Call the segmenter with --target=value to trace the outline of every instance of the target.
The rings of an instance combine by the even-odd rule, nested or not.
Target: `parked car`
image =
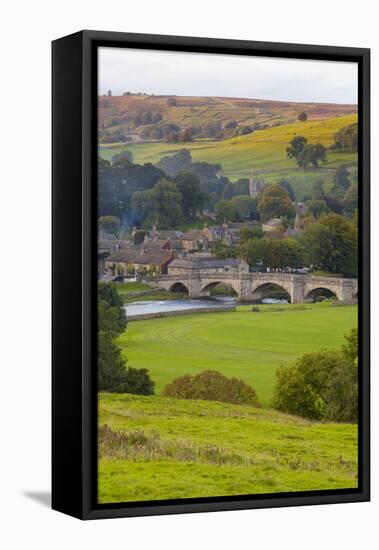
[[[124,282],[125,278],[125,277],[121,275],[118,275],[114,277],[113,282]]]

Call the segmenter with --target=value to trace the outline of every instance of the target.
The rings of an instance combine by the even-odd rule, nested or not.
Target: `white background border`
[[[102,30],[321,44],[372,48],[373,152],[378,148],[378,122],[375,99],[378,95],[378,33],[375,3],[370,0],[335,2],[320,0],[310,4],[300,0],[255,2],[240,0],[192,0],[188,2],[173,0],[147,0],[140,2],[85,0],[54,2],[24,0],[4,3],[2,7],[0,104],[1,108],[1,225],[0,316],[1,322],[0,465],[0,545],[6,549],[30,548],[63,550],[81,548],[102,549],[125,548],[199,550],[256,548],[301,550],[375,548],[378,540],[378,459],[375,431],[379,400],[373,398],[373,502],[335,505],[97,521],[84,523],[50,510],[47,505],[50,479],[50,274],[51,97],[50,41],[84,28]],[[378,171],[373,153],[372,182],[373,216],[372,240],[374,245],[378,236]],[[373,277],[373,326],[377,326],[379,297]],[[373,254],[373,274],[378,273],[378,258]],[[376,374],[373,360],[373,386],[375,392]]]

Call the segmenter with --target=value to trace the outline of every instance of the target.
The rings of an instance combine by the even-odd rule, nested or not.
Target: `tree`
[[[314,144],[306,144],[300,153],[297,158],[298,165],[304,169],[311,165],[317,170],[319,162],[326,162],[326,148],[320,143],[316,143]]]
[[[113,96],[112,95],[112,91],[110,90],[108,90],[107,95],[109,97]]]
[[[216,240],[212,245],[212,252],[215,257],[223,259],[235,257],[236,253],[236,251],[235,247],[230,247],[221,240]]]
[[[357,357],[357,333],[355,329],[347,339],[347,345],[338,350],[326,350],[307,354],[303,356],[292,366],[283,366],[277,369],[273,400],[274,407],[281,411],[302,416],[316,420],[325,420],[337,422],[357,422],[358,414],[358,380]]]
[[[115,338],[125,330],[127,325],[126,315],[123,302],[117,291],[116,286],[111,283],[99,283],[98,288],[98,361],[97,365],[98,379],[98,391],[124,392],[149,395],[154,393],[154,383],[150,378],[147,369],[140,369],[126,368],[126,360],[122,357],[120,349],[115,342]]]
[[[264,239],[258,238],[251,239],[242,241],[238,248],[238,257],[244,260],[253,268],[262,263],[262,256],[263,258],[265,244]]]
[[[206,370],[194,376],[188,375],[178,378],[166,385],[162,392],[162,396],[174,397],[184,399],[193,399],[208,400],[240,404],[247,404],[259,406],[257,395],[254,389],[243,381],[236,378],[228,378],[216,371],[210,370]]]
[[[345,212],[350,216],[354,215],[354,212],[357,210],[358,206],[358,187],[356,184],[352,184],[346,192],[343,199],[343,203]]]
[[[300,154],[303,150],[305,146],[307,143],[307,139],[303,136],[299,135],[292,139],[289,146],[286,150],[288,158],[294,158],[298,160]]]
[[[331,211],[329,207],[324,200],[320,199],[313,199],[315,200],[308,201],[306,204],[308,212],[316,219],[320,218],[322,216],[327,214]]]
[[[355,276],[357,272],[357,232],[354,224],[342,216],[332,213],[323,217],[317,222],[313,224],[309,224],[304,230],[300,238],[304,251],[307,263],[323,270],[338,274],[341,273],[346,276]]]
[[[120,219],[114,216],[103,216],[98,219],[98,225],[99,229],[104,230],[105,232],[117,235],[120,229]]]
[[[165,228],[176,227],[183,219],[183,214],[181,206],[182,200],[182,194],[179,190],[176,184],[163,178],[150,190],[134,193],[132,201],[132,206],[135,213],[143,227],[150,227],[155,224],[160,228]]]
[[[307,120],[308,118],[308,117],[307,113],[303,111],[304,112],[299,113],[298,118],[299,121],[303,122]]]
[[[317,199],[324,196],[325,194],[324,184],[323,180],[319,179],[315,181],[314,181],[312,185],[312,195]]]
[[[199,177],[190,172],[180,172],[174,179],[175,182],[182,196],[181,207],[182,205],[183,214],[188,217],[193,217],[196,213],[197,210],[202,208],[206,199]]]
[[[334,140],[334,144],[332,148],[337,152],[356,152],[358,147],[358,123],[354,123],[340,129],[335,135]]]
[[[293,189],[291,185],[287,180],[281,179],[280,181],[279,179],[278,185],[279,185],[288,192],[288,194],[292,202],[296,201],[296,197]]]
[[[262,220],[264,221],[274,217],[278,218],[283,217],[293,218],[295,215],[295,211],[292,205],[290,197],[287,191],[281,186],[277,184],[271,184],[264,187],[258,198],[257,208]]]
[[[216,208],[216,219],[217,223],[222,224],[230,222],[238,221],[240,218],[237,209],[230,200],[222,200],[217,203]]]
[[[240,239],[241,243],[254,239],[259,239],[264,237],[264,233],[261,228],[262,227],[255,226],[253,227],[245,226],[241,228],[240,235]]]
[[[171,176],[175,176],[180,172],[189,170],[191,166],[192,160],[191,154],[189,150],[184,148],[176,153],[169,156],[162,157],[156,165],[167,174]]]
[[[133,163],[133,157],[132,152],[128,150],[125,150],[113,156],[112,157],[112,164],[118,163],[126,161],[132,163]]]
[[[334,175],[334,184],[332,188],[332,193],[334,197],[342,198],[350,186],[351,182],[349,177],[349,173],[348,169],[346,165],[340,165],[337,169]]]
[[[121,334],[126,329],[127,323],[127,319],[122,298],[120,296],[117,291],[116,285],[112,283],[99,282],[98,287],[98,299],[99,303],[105,302],[101,308],[99,308],[104,317],[99,316],[99,327],[101,327],[104,320],[104,326],[108,326],[112,318],[116,324],[113,325],[113,330],[106,329],[107,331]],[[107,318],[108,314],[110,314],[111,318]],[[117,315],[113,312],[117,311]]]
[[[257,219],[258,215],[257,208],[257,200],[255,197],[251,197],[246,195],[240,196],[234,196],[231,200],[232,205],[237,209],[238,215],[241,220],[248,219]]]

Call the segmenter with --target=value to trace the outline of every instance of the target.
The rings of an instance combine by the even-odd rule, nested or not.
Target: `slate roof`
[[[190,230],[181,235],[181,239],[184,240],[207,239],[206,235],[204,234],[202,230]]]
[[[233,267],[238,267],[242,261],[234,258],[223,259],[213,258],[195,258],[190,260],[186,259],[176,259],[170,264],[170,268],[182,268],[189,269],[193,268],[200,269],[215,268],[228,266]]]
[[[172,258],[172,254],[170,251],[160,250],[149,250],[145,252],[141,253],[141,251],[132,250],[128,249],[123,249],[125,250],[120,250],[111,255],[107,260],[109,262],[130,263],[142,265],[162,265],[168,262]]]

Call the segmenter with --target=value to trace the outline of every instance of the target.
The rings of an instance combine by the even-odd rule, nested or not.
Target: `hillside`
[[[294,161],[286,157],[286,148],[295,135],[303,135],[311,142],[319,142],[328,147],[333,143],[335,133],[341,128],[356,122],[358,116],[354,114],[331,119],[301,122],[296,122],[254,132],[246,135],[224,140],[211,140],[195,141],[183,144],[171,144],[159,142],[105,145],[100,146],[100,154],[103,158],[111,160],[113,156],[123,150],[131,150],[135,163],[158,162],[163,156],[172,154],[184,147],[190,150],[194,161],[205,161],[209,163],[219,163],[222,167],[221,173],[227,176],[232,180],[249,176],[251,169],[267,182],[276,181],[282,177],[288,179],[295,189],[301,193],[306,191],[309,183],[322,177],[327,185],[331,183],[332,177],[337,166],[343,163],[355,168],[357,161],[357,153],[337,153],[328,151],[327,162],[316,171],[310,169],[305,171],[297,167]]]
[[[180,130],[191,128],[195,137],[214,137],[222,131],[228,123],[232,123],[226,135],[233,133],[236,127],[249,127],[253,128],[270,127],[295,122],[301,112],[306,112],[309,120],[329,119],[357,113],[357,105],[330,104],[324,103],[300,103],[240,98],[207,97],[152,96],[146,95],[131,94],[121,96],[99,97],[99,127],[109,133],[119,132],[137,141],[149,139],[145,134],[149,135],[147,128],[161,129],[169,124],[176,125]],[[153,134],[157,138],[160,132]],[[211,131],[209,125],[213,126]],[[237,126],[233,128],[235,122]]]
[[[146,397],[124,394],[99,394],[100,455],[99,466],[99,503],[252,494],[310,490],[350,488],[357,486],[357,425],[316,423],[270,410],[208,401],[192,401],[155,397]]]

